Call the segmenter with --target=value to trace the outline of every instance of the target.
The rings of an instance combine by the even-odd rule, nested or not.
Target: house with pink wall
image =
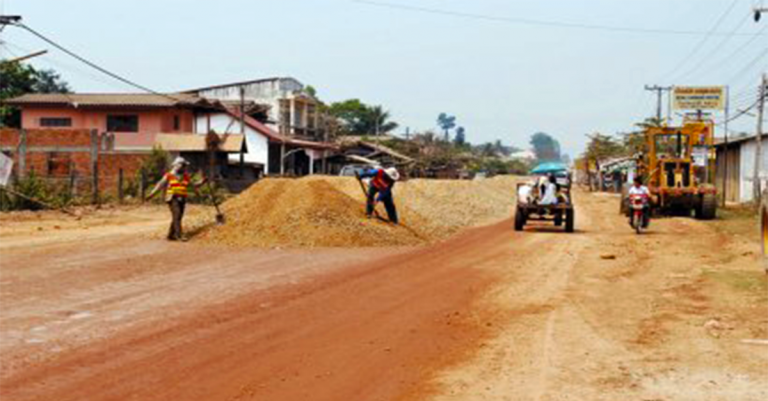
[[[28,94],[6,101],[8,105],[16,106],[22,109],[21,129],[88,129],[113,135],[115,148],[119,150],[147,150],[152,148],[158,133],[196,133],[196,115],[218,109],[214,104],[197,96],[184,94]]]

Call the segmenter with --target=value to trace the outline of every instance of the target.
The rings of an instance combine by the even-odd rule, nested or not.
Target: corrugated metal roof
[[[30,105],[64,105],[74,107],[169,107],[201,105],[209,105],[207,100],[192,94],[127,94],[26,94],[6,101],[7,104],[19,106]]]
[[[207,152],[206,135],[198,134],[157,134],[154,145],[167,151],[176,152]],[[230,134],[232,135],[219,135],[221,142],[219,145],[219,151],[227,153],[239,153],[244,144],[244,139],[243,135]]]

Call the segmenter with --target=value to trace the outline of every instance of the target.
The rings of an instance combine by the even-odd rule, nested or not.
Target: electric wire
[[[146,92],[167,98],[175,101],[181,100],[168,94],[161,93],[116,74],[77,54],[37,31],[25,24],[17,22],[12,24],[25,30],[54,47],[77,60],[102,73],[128,85]]]
[[[496,16],[475,13],[471,13],[393,3],[371,0],[350,0],[351,2],[367,6],[433,14],[447,16],[506,23],[521,25],[544,26],[559,28],[615,32],[670,35],[690,35],[697,36],[701,35],[718,36],[744,36],[749,34],[739,32],[731,34],[724,32],[717,32],[652,28],[628,27],[558,21]]]
[[[730,14],[738,3],[740,0],[733,0],[724,12],[722,13],[713,26],[698,42],[687,55],[680,60],[671,71],[664,75],[671,78],[666,82],[674,82],[673,78],[677,78],[677,74],[690,60],[694,56],[703,48],[714,32],[718,30],[720,26]]]
[[[724,36],[721,41],[716,44],[708,53],[690,68],[675,78],[691,77],[705,65],[707,65],[707,60],[712,60],[712,56],[718,54],[723,47],[733,39],[733,36]],[[752,13],[747,13],[741,21],[729,32],[736,33],[743,26],[750,21],[752,17]]]

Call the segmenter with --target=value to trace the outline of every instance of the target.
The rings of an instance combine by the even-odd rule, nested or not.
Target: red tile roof
[[[272,141],[309,149],[322,150],[337,150],[339,147],[334,144],[322,142],[316,142],[300,140],[281,134],[275,131],[259,121],[247,115],[246,114],[245,119],[246,125],[261,133],[267,137]],[[241,119],[241,114],[239,110],[235,108],[227,107],[226,109],[228,114],[237,119]]]
[[[65,106],[78,108],[83,107],[145,107],[160,108],[192,106],[212,106],[211,102],[206,99],[190,94],[26,94],[21,96],[6,100],[7,104],[16,106],[47,105]]]

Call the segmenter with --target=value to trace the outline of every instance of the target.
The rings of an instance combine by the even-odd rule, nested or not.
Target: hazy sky
[[[645,84],[732,84],[736,107],[755,100],[759,74],[768,66],[768,37],[649,33],[653,30],[709,32],[720,22],[716,32],[767,33],[768,19],[757,25],[750,18],[750,8],[760,0],[471,0],[376,0],[384,3],[492,17],[484,19],[382,7],[349,0],[219,0],[215,1],[149,0],[0,0],[0,6],[6,14],[21,14],[28,25],[106,67],[157,91],[170,91],[272,76],[291,76],[316,87],[324,101],[354,98],[386,106],[401,125],[416,130],[433,129],[439,112],[454,113],[474,144],[498,139],[523,148],[532,134],[540,130],[556,136],[571,155],[581,153],[587,132],[612,133],[630,128],[632,124],[655,112],[655,97],[642,89]],[[56,69],[79,92],[119,92],[132,90],[54,50],[47,56],[34,60],[34,66]],[[50,47],[24,31],[9,26],[2,34],[1,58]],[[512,23],[512,18],[641,29],[645,32],[567,28],[548,25]],[[734,123],[736,129],[753,131],[756,119],[747,116]]]

